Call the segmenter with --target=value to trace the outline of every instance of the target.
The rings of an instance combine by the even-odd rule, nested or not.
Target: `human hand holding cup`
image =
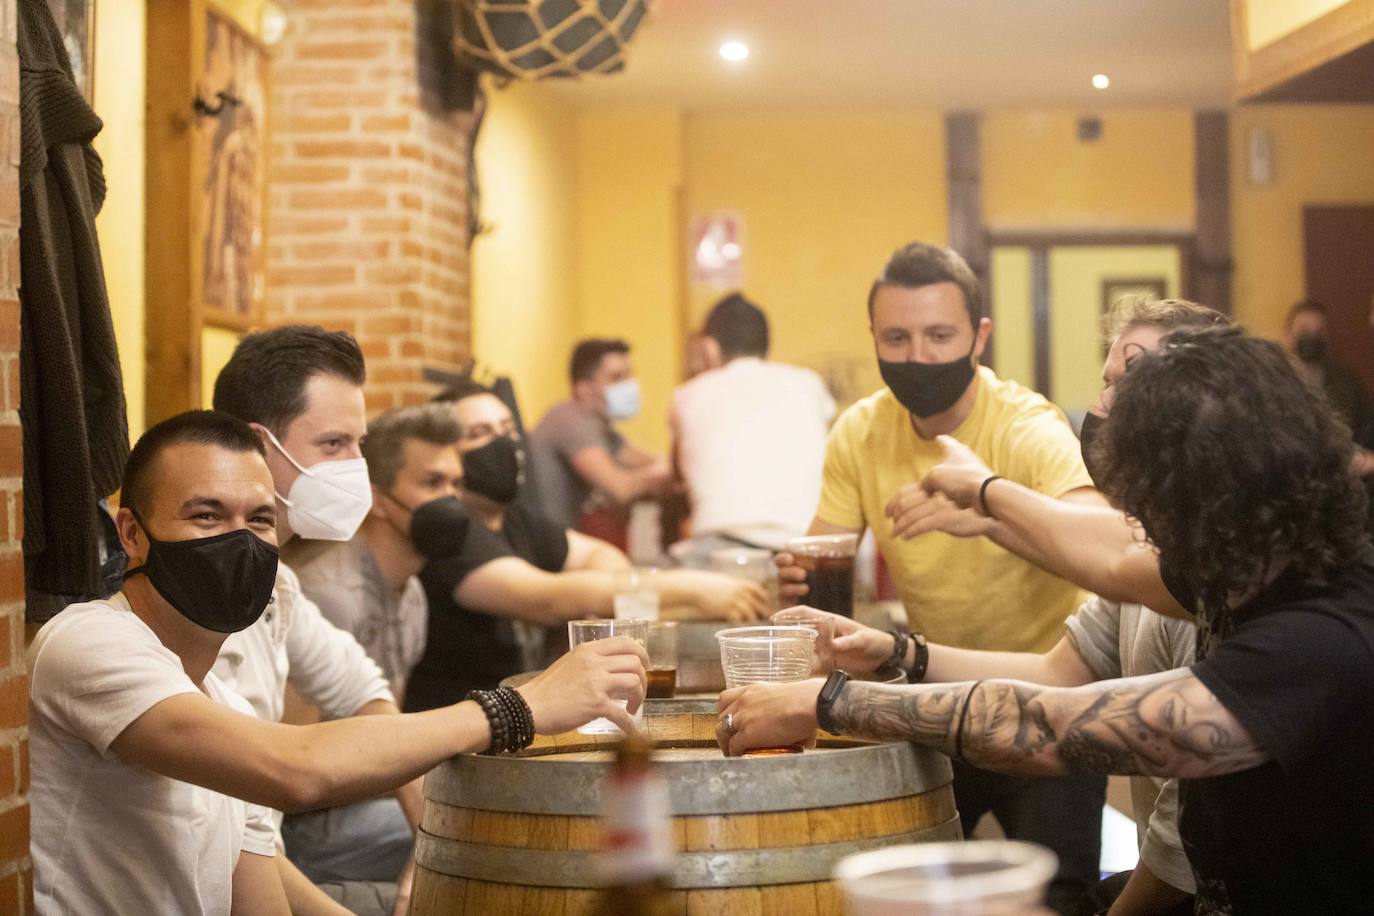
[[[815,656],[816,630],[805,626],[755,626],[726,629],[717,633],[728,694],[734,689],[754,684],[782,685],[798,683],[811,677]],[[810,732],[810,741],[748,749],[743,756],[768,756],[801,752],[805,743],[814,743],[814,728]],[[728,732],[730,720],[722,718]]]
[[[648,662],[647,648],[649,620],[641,619],[609,620],[603,619],[569,621],[568,628],[570,649],[574,651],[584,644],[607,640],[625,638],[638,645],[644,663]],[[647,677],[641,680],[639,692],[630,691],[622,697],[615,693],[611,694],[615,701],[629,713],[634,727],[640,727],[643,721],[642,704]],[[617,734],[625,732],[624,721],[619,723],[603,716],[576,727],[578,732],[584,734]]]

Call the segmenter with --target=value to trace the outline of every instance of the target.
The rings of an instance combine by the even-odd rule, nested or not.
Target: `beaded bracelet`
[[[476,702],[487,717],[491,731],[491,743],[484,753],[494,754],[515,752],[528,747],[534,739],[534,726],[532,713],[524,699],[517,691],[509,688],[499,688],[495,690],[473,690],[467,694],[466,699]]]

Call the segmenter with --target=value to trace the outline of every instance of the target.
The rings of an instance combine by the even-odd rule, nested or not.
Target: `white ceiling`
[[[658,0],[655,12],[631,44],[626,72],[560,85],[558,92],[583,104],[668,104],[693,110],[930,107],[947,109],[1016,106],[1226,106],[1232,78],[1228,0]],[[730,66],[718,57],[718,46],[729,37],[745,41],[753,52],[745,63]],[[1098,72],[1109,74],[1113,84],[1106,92],[1092,89],[1089,78]]]

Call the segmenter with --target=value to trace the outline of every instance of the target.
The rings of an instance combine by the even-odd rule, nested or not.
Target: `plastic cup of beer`
[[[834,869],[850,916],[1024,916],[1041,913],[1046,889],[1057,868],[1057,859],[1050,850],[1032,843],[1005,840],[909,844],[847,856]]]
[[[654,621],[649,624],[647,647],[650,663],[647,673],[648,684],[646,699],[672,699],[675,693],[678,657],[678,623],[670,621]]]
[[[814,646],[813,676],[827,675],[835,668],[833,640],[835,636],[835,618],[831,616],[816,615],[798,607],[777,612],[771,616],[770,621],[774,624],[782,626],[802,626],[815,630],[817,634]]]
[[[717,632],[727,689],[757,683],[785,684],[803,681],[811,676],[814,662],[814,649],[817,631],[805,626],[753,626],[727,629]],[[803,752],[802,744],[777,747],[756,748],[744,753],[745,757],[770,756]]]
[[[656,568],[633,568],[615,572],[613,605],[615,619],[638,619],[655,620],[659,618],[660,600],[656,582]]]
[[[804,600],[810,606],[846,617],[853,618],[854,570],[854,559],[858,544],[858,534],[839,534],[802,537],[790,539],[785,549],[794,557],[795,563],[805,571],[808,592]]]
[[[634,640],[647,648],[650,621],[640,618],[619,620],[593,619],[569,621],[568,628],[570,649],[587,642],[623,636]],[[623,730],[613,722],[604,718],[597,718],[578,728],[578,732],[584,734],[622,734]],[[634,717],[637,724],[642,722],[642,705]],[[628,706],[628,700],[619,700],[622,706]]]

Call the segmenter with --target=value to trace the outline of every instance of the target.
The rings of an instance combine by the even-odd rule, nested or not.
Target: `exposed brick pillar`
[[[19,370],[20,327],[18,230],[20,219],[18,172],[19,150],[18,73],[15,0],[0,0],[0,915],[32,913],[31,869],[29,857],[28,756],[28,685],[24,661],[24,588],[22,551],[22,436],[18,411],[20,393]]]
[[[456,368],[467,358],[470,348],[468,259],[466,246],[466,164],[470,116],[440,111],[432,91],[421,84],[424,69],[417,56],[417,0],[288,0],[286,37],[272,50],[267,302],[269,324],[304,322],[348,330],[357,335],[369,364],[368,403],[373,410],[424,400],[433,389],[419,382],[422,367]]]

